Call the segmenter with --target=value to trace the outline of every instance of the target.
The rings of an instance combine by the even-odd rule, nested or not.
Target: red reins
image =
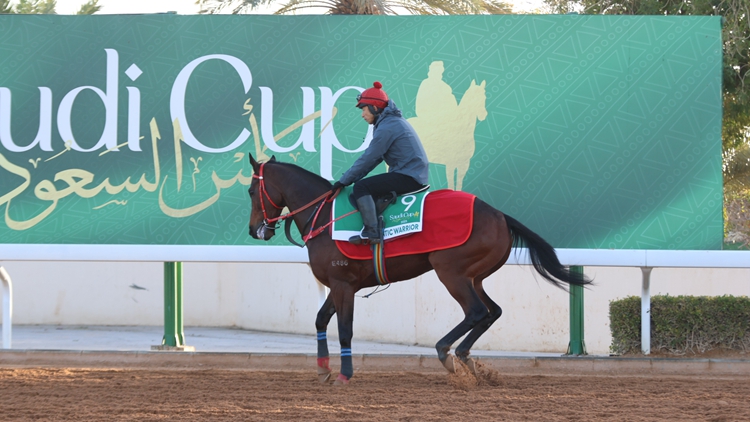
[[[328,227],[336,221],[358,212],[355,210],[335,219],[333,219],[324,225],[313,230],[324,204],[332,202],[336,197],[340,191],[340,189],[333,194],[329,191],[303,206],[295,210],[274,218],[268,218],[265,203],[266,198],[270,204],[277,209],[282,209],[282,207],[278,206],[271,198],[265,185],[264,170],[265,163],[261,163],[258,174],[254,174],[252,177],[259,180],[259,188],[261,207],[264,219],[263,222],[264,226],[275,229],[279,227],[274,224],[285,220],[317,204],[319,204],[312,220],[311,228],[308,234],[303,236],[303,241],[306,243],[324,231]]]

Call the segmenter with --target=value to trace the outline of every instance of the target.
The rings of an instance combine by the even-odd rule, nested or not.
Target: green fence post
[[[584,338],[584,290],[582,286],[570,285],[570,340],[566,354],[571,355],[587,355]],[[570,266],[570,272],[579,275],[580,279],[583,279],[583,266]]]
[[[178,304],[176,287],[178,283],[177,278],[177,262],[164,262],[164,336],[162,342],[164,346],[176,347],[181,344],[177,334],[177,312]]]
[[[182,262],[164,262],[164,335],[161,346],[152,346],[152,350],[173,350],[194,351],[193,347],[185,345],[183,329],[183,299],[182,276]]]
[[[176,331],[176,338],[180,347],[185,345],[184,335],[183,316],[183,262],[175,262],[175,279],[176,283],[175,285],[176,301],[177,305],[176,310],[176,319],[175,323]]]

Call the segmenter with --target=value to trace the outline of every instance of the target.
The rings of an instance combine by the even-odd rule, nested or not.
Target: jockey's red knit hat
[[[375,81],[372,88],[367,89],[357,96],[357,108],[363,108],[364,106],[369,104],[382,109],[387,107],[388,101],[388,96],[382,89],[382,83]]]

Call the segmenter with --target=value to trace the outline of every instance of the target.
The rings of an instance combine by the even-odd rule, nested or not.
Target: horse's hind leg
[[[447,370],[451,372],[455,371],[453,359],[449,352],[453,343],[468,332],[472,330],[475,326],[486,318],[488,311],[472,286],[472,280],[464,276],[460,276],[454,275],[449,277],[438,271],[438,275],[440,279],[454,298],[461,306],[464,312],[465,316],[462,322],[460,323],[436,344],[439,359]]]
[[[331,371],[329,354],[327,342],[327,328],[331,318],[336,313],[331,294],[329,294],[318,312],[315,323],[317,334],[317,371],[320,383],[325,383],[330,377]]]
[[[499,319],[502,314],[502,310],[500,306],[495,303],[487,294],[483,288],[482,282],[484,278],[477,278],[474,282],[474,288],[483,303],[488,308],[489,312],[471,331],[459,345],[455,350],[457,356],[465,363],[471,367],[473,363],[469,358],[470,350],[478,339],[490,328],[493,323]]]

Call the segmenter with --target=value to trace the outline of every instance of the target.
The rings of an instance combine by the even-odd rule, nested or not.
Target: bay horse
[[[338,314],[338,330],[341,349],[341,371],[334,384],[347,384],[353,375],[351,345],[355,294],[361,289],[378,286],[372,260],[351,260],[341,253],[327,228],[331,221],[331,182],[294,164],[278,162],[273,156],[268,162],[258,163],[250,153],[249,158],[254,174],[248,193],[251,199],[249,234],[256,239],[268,240],[273,237],[279,221],[291,218],[302,235],[308,249],[310,266],[315,277],[331,290],[316,316],[315,324],[318,335],[318,375],[321,382],[327,382],[331,373],[326,335],[328,323],[334,314]],[[454,372],[456,363],[449,349],[460,337],[467,336],[455,349],[456,356],[473,369],[475,364],[469,357],[471,347],[502,314],[501,308],[486,294],[482,282],[505,264],[514,245],[526,247],[535,270],[550,283],[565,290],[564,283],[575,285],[591,284],[590,280],[570,271],[561,265],[553,247],[538,235],[517,221],[476,198],[473,205],[474,223],[467,241],[460,246],[428,253],[388,258],[386,264],[389,280],[394,282],[412,279],[433,269],[438,277],[463,310],[465,318],[436,344],[438,358],[449,372]],[[281,216],[284,206],[291,211]]]

